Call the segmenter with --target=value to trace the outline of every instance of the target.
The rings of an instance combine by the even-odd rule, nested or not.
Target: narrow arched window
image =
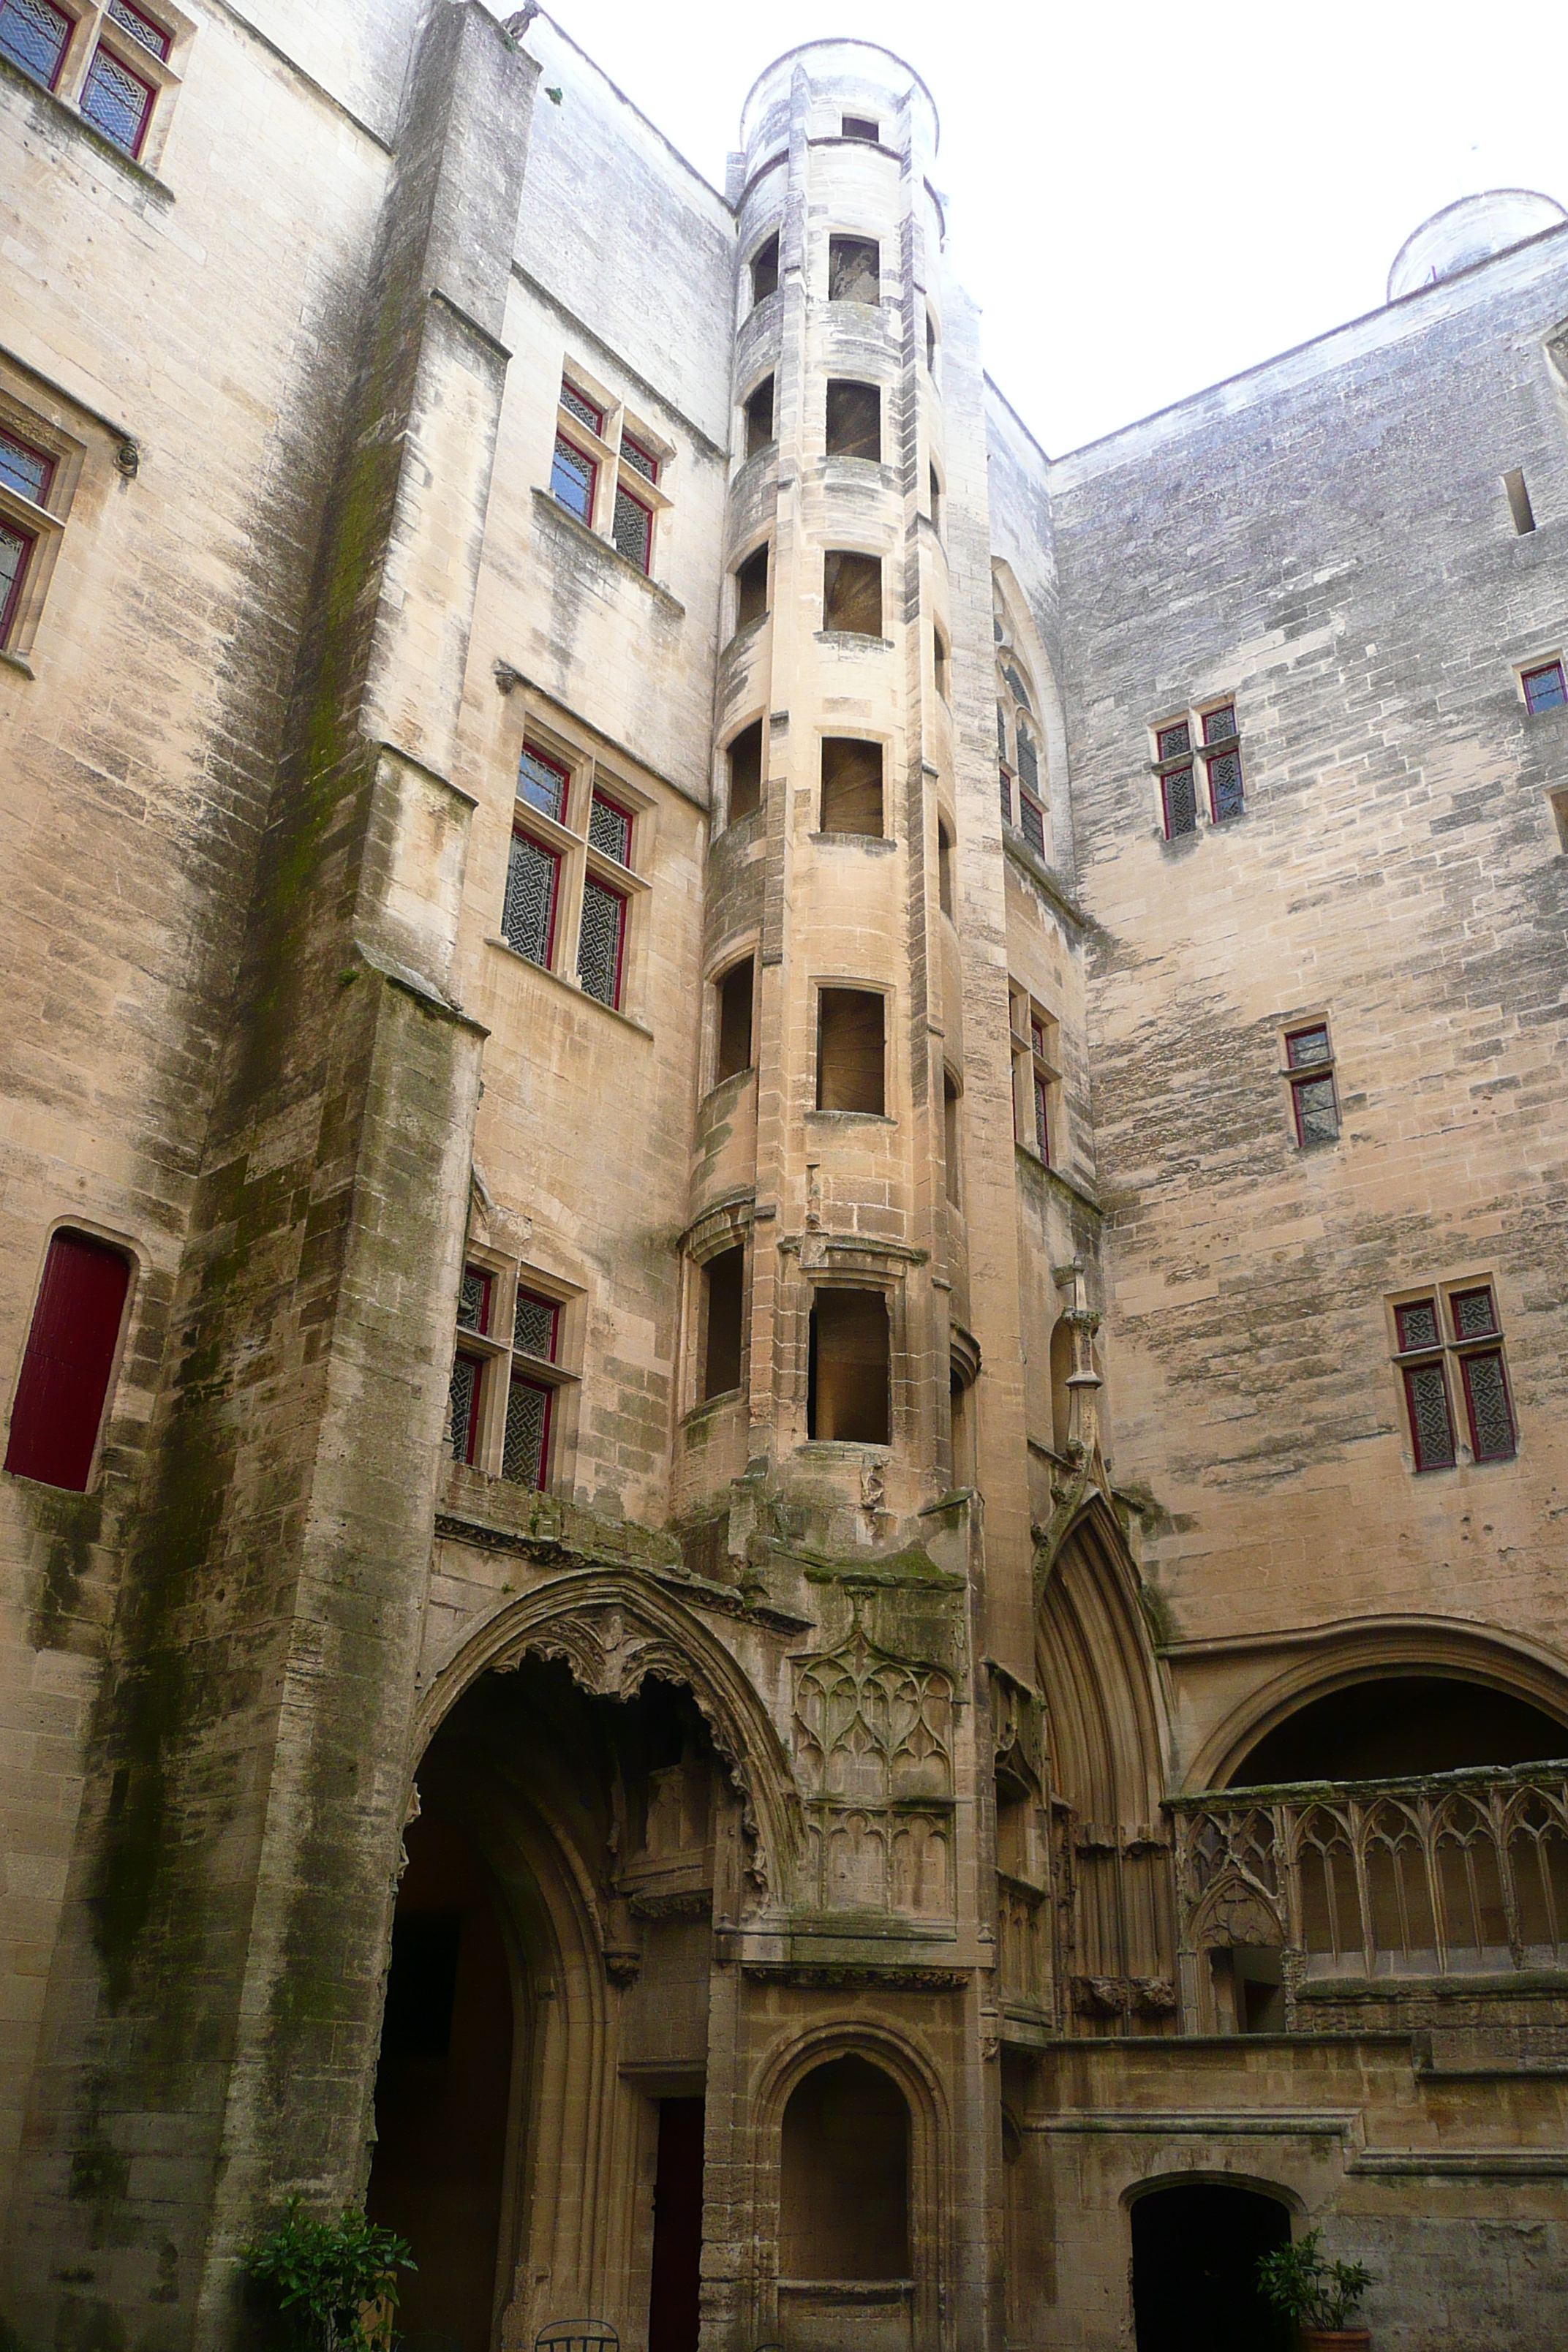
[[[131,1266],[125,1253],[87,1234],[62,1228],[51,1239],[13,1404],[5,1468],[14,1475],[68,1490],[84,1491],[89,1483],[129,1293]]]

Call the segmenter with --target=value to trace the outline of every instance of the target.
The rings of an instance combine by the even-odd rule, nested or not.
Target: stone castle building
[[[237,2254],[294,2189],[322,2211],[360,2195],[414,2242],[410,2352],[524,2352],[552,2322],[594,2316],[630,2352],[1087,2352],[1263,2343],[1248,2281],[1257,2250],[1307,2227],[1371,2266],[1377,2352],[1561,2343],[1568,2103],[1568,223],[1553,202],[1506,192],[1440,213],[1397,257],[1385,309],[1055,461],[982,372],[980,321],[948,267],[932,98],[896,57],[849,40],[789,51],[753,86],[721,196],[545,16],[435,0],[0,0],[5,1012],[0,1367],[5,1412],[0,2148],[5,2344],[35,2352],[172,2352],[258,2339]]]

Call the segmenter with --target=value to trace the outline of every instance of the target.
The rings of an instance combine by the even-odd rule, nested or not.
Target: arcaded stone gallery
[[[0,1373],[5,1424],[0,2336],[12,2352],[193,2352],[278,2343],[240,2258],[296,2191],[321,2216],[357,2202],[414,2247],[400,2320],[411,2352],[525,2352],[563,2323],[621,2352],[1263,2352],[1257,2256],[1304,2234],[1367,2268],[1373,2352],[1550,2352],[1564,2339],[1568,2158],[1568,218],[1524,191],[1465,199],[1414,233],[1373,313],[1073,454],[1048,458],[984,368],[980,319],[950,269],[936,102],[910,65],[848,39],[787,50],[746,97],[725,191],[711,188],[546,16],[434,0],[0,0],[0,681],[5,979]]]

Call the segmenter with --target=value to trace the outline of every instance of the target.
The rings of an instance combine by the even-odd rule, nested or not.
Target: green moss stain
[[[102,1534],[103,1503],[101,1489],[81,1495],[17,1480],[16,1490],[43,1547],[41,1573],[30,1612],[29,1638],[34,1649],[52,1649],[62,1646],[72,1621],[79,1615],[83,1591],[91,1571],[93,1551]]]

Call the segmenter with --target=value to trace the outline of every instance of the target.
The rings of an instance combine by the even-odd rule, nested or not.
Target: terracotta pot
[[[1371,2332],[1362,2326],[1341,2329],[1322,2329],[1302,2326],[1299,2331],[1303,2352],[1369,2352]]]

